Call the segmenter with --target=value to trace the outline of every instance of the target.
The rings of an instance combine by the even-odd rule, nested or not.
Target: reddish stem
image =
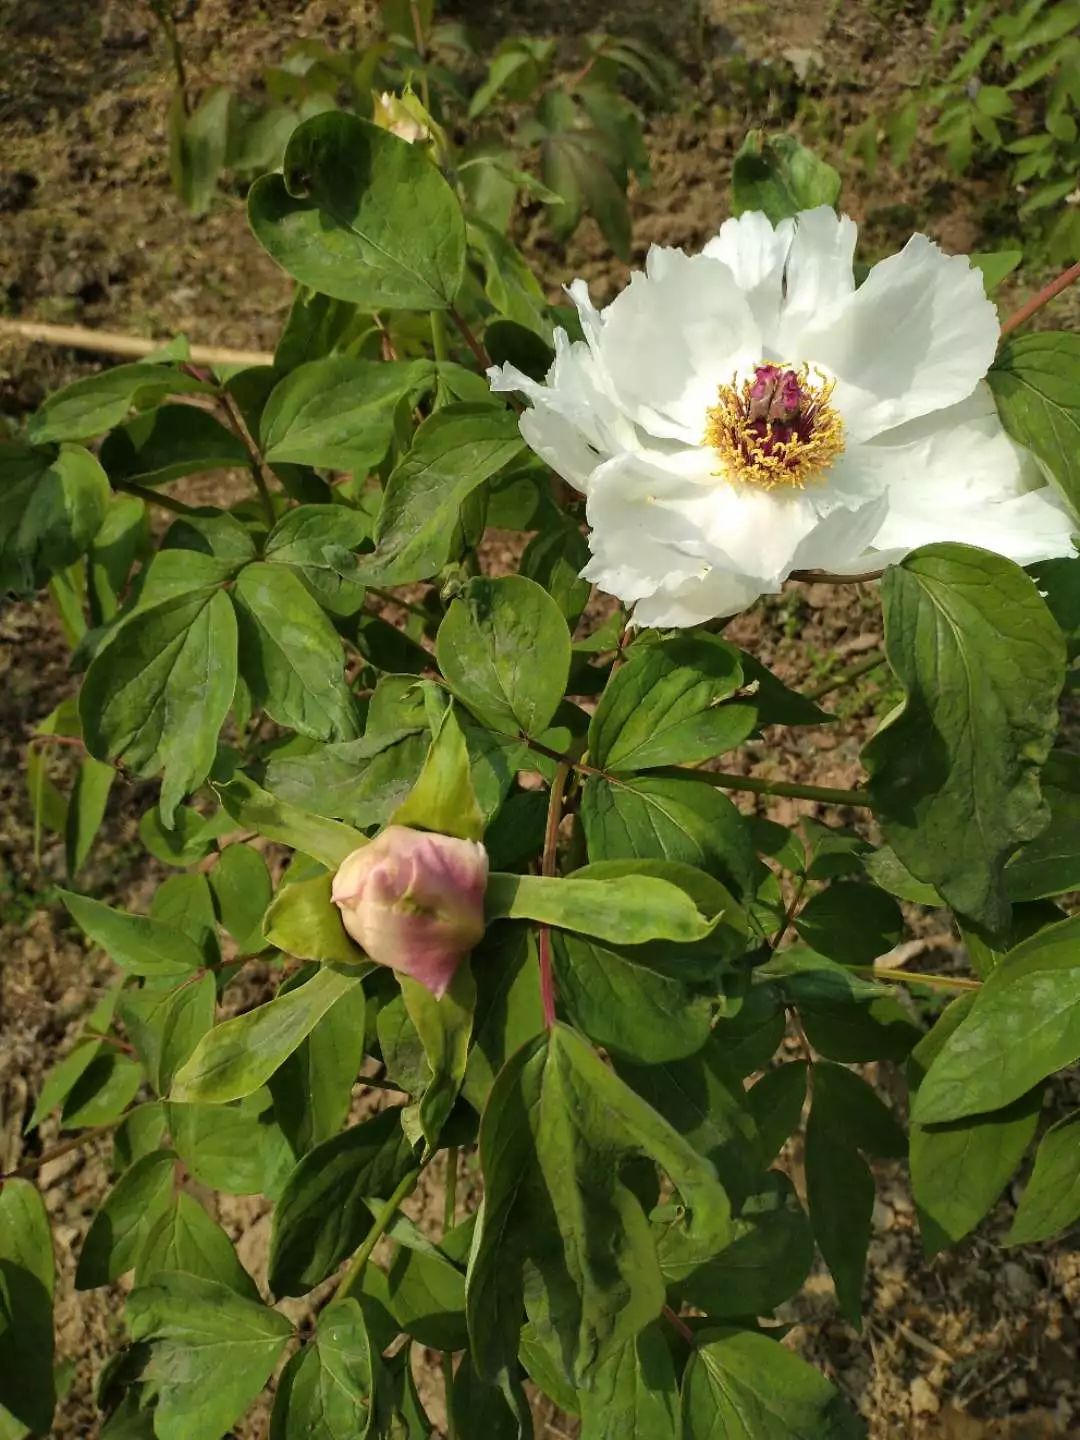
[[[483,373],[491,366],[490,357],[481,343],[477,338],[464,318],[454,307],[450,307],[449,314],[452,320],[480,367]]]
[[[566,783],[571,771],[571,764],[563,760],[558,766],[551,783],[541,871],[544,876],[553,877],[556,873],[558,831],[562,816],[562,806]],[[541,995],[545,1027],[550,1031],[556,1022],[555,993],[551,955],[549,928],[542,925],[539,929],[538,953]]]
[[[693,1331],[677,1313],[670,1306],[665,1305],[662,1312],[663,1317],[677,1332],[692,1347],[695,1343],[695,1336]]]
[[[550,945],[550,932],[548,926],[540,925],[538,947],[541,1000],[545,1028],[550,1031],[556,1023],[556,1011],[555,992]]]
[[[1004,322],[1001,327],[1002,339],[1023,324],[1040,309],[1071,285],[1080,279],[1080,262],[1076,262],[1048,284]]]

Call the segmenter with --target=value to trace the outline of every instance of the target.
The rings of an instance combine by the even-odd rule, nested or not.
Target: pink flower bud
[[[488,872],[487,852],[481,843],[391,825],[369,844],[352,852],[339,867],[332,886],[332,900],[338,905],[344,927],[371,960],[412,976],[441,999],[462,960],[484,935],[484,901]]]

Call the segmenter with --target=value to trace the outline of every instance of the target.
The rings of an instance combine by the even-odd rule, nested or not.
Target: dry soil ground
[[[166,336],[181,330],[200,343],[269,347],[288,304],[289,284],[247,233],[238,196],[225,194],[207,217],[194,222],[171,195],[164,169],[164,125],[170,73],[145,7],[129,0],[0,0],[0,313]],[[1071,1242],[1005,1253],[994,1244],[1007,1226],[1008,1197],[972,1242],[929,1263],[922,1258],[905,1175],[898,1166],[881,1170],[862,1334],[838,1320],[829,1281],[818,1274],[787,1312],[796,1346],[826,1369],[869,1419],[872,1436],[994,1440],[1080,1435],[1080,1254]],[[703,15],[682,0],[630,0],[622,5],[554,0],[460,2],[445,7],[495,38],[523,27],[544,33],[596,27],[635,31],[676,49],[689,79],[687,95],[648,125],[655,183],[634,196],[635,241],[699,245],[724,217],[731,158],[748,123],[792,123],[834,152],[853,123],[886,104],[917,72],[931,44],[923,5],[835,0],[824,6],[778,7],[711,0]],[[0,1172],[24,1157],[22,1127],[42,1080],[109,977],[107,966],[88,953],[49,895],[62,861],[48,841],[36,865],[22,767],[28,731],[71,689],[66,647],[47,605],[21,604],[0,615]],[[104,1141],[55,1161],[40,1172],[60,1251],[59,1347],[76,1369],[54,1433],[65,1440],[95,1435],[92,1377],[119,1332],[120,1291],[72,1292],[73,1258],[107,1180],[108,1148]],[[185,21],[189,72],[196,87],[225,81],[247,88],[297,35],[349,43],[368,23],[366,7],[341,0],[200,0]],[[873,255],[921,227],[953,249],[989,248],[1000,196],[986,177],[956,183],[923,155],[904,170],[851,180],[846,200]],[[811,682],[878,643],[881,623],[873,591],[799,587],[738,621],[737,636],[792,683]],[[749,748],[741,761],[747,771],[845,786],[858,778],[858,750],[884,703],[872,677],[829,699],[844,720],[834,730],[779,736]],[[153,788],[117,786],[85,883],[95,894],[138,908],[161,875],[137,844],[136,825]],[[22,344],[0,347],[0,428],[32,409],[48,390],[102,363],[85,355]],[[553,290],[564,278],[583,273],[602,298],[625,274],[590,223],[561,248],[536,223],[523,238]],[[255,1273],[265,1261],[269,1217],[262,1202],[230,1201],[220,1214]],[[955,939],[912,915],[912,935],[948,965]],[[442,1212],[438,1174],[415,1202],[419,1213]],[[238,1438],[265,1434],[264,1413],[237,1429]],[[245,997],[255,1004],[269,978],[255,973]],[[813,807],[793,802],[774,812],[782,819]],[[438,1410],[434,1370],[422,1379]],[[467,1157],[461,1183],[476,1185]],[[799,1154],[787,1157],[798,1180]]]

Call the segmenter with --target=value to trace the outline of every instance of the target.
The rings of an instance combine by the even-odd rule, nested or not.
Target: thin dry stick
[[[0,1174],[0,1183],[15,1178],[29,1178],[49,1162],[75,1150],[97,1137],[115,1130],[127,1117],[126,1113],[110,1122],[87,1130],[44,1151],[7,1174]]]
[[[78,326],[63,326],[38,322],[0,319],[0,335],[69,348],[136,359],[141,359],[159,349],[165,342],[121,333]],[[192,344],[189,357],[193,363],[210,365],[235,364],[248,366],[273,364],[273,354],[268,352]]]

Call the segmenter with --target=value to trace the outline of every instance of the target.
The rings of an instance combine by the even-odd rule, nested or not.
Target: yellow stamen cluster
[[[797,414],[771,420],[753,416],[755,379],[719,387],[717,404],[707,410],[704,443],[713,449],[722,463],[717,474],[734,483],[744,483],[768,490],[779,488],[800,489],[823,472],[844,451],[843,421],[829,402],[836,383],[815,372],[812,379],[805,364],[794,372],[798,379],[799,403]]]

